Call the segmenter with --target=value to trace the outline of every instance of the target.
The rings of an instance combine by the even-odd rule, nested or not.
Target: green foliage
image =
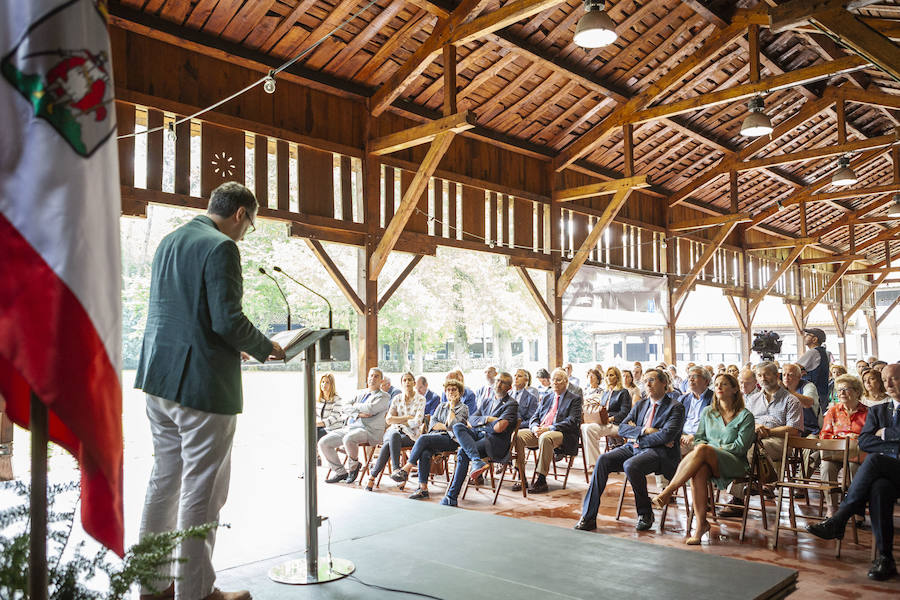
[[[592,339],[591,335],[579,321],[574,323],[566,323],[564,331],[568,341],[566,350],[566,354],[568,362],[584,363],[593,361],[592,345]]]
[[[181,540],[188,538],[205,538],[218,524],[212,523],[180,531],[151,535],[129,549],[122,560],[110,559],[108,551],[103,548],[87,557],[85,542],[79,542],[71,551],[68,546],[75,518],[77,502],[73,502],[68,510],[56,510],[60,497],[71,495],[79,490],[78,482],[48,486],[48,568],[49,598],[53,600],[122,600],[129,596],[132,585],[137,584],[153,589],[169,584],[160,581],[157,574],[160,568],[175,562],[174,550]],[[13,487],[16,495],[27,500],[19,504],[0,510],[0,598],[7,600],[27,600],[30,550],[29,485],[17,481],[4,487],[6,492]],[[106,586],[106,592],[93,589],[104,582]]]

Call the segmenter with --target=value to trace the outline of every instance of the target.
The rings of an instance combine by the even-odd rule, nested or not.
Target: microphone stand
[[[278,266],[273,266],[273,270],[282,274],[292,281],[325,301],[328,306],[328,328],[333,329],[332,308],[330,301],[327,298],[291,276],[285,272]]]
[[[270,279],[274,282],[283,299],[286,306],[287,312],[287,330],[290,331],[291,329],[291,315],[289,303],[282,289],[276,279],[266,271],[263,267],[259,267],[259,272]]]

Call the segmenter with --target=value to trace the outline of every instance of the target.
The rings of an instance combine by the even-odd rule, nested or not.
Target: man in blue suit
[[[496,379],[493,398],[469,417],[469,423],[456,422],[453,426],[453,432],[460,446],[453,478],[445,496],[441,501],[441,505],[456,506],[458,496],[467,475],[473,480],[478,478],[488,467],[483,458],[499,461],[505,458],[510,451],[511,437],[515,430],[518,408],[517,403],[509,394],[512,384],[511,374],[503,372]],[[470,475],[468,472],[470,461],[473,469]]]
[[[440,403],[440,396],[428,388],[428,381],[424,376],[420,376],[417,380],[416,387],[416,391],[426,399],[426,402],[424,412],[425,415],[432,415]]]
[[[680,441],[680,450],[682,457],[693,449],[693,440],[699,426],[701,411],[712,402],[713,392],[709,387],[710,381],[708,372],[704,368],[695,366],[688,370],[688,391],[679,397],[679,401],[685,408],[685,420]]]
[[[528,428],[531,418],[538,408],[540,402],[536,394],[530,391],[535,388],[529,388],[530,382],[530,374],[525,369],[519,369],[515,372],[514,379],[514,384],[511,394],[518,404],[518,417],[520,421],[520,428]]]
[[[525,448],[538,448],[536,472],[537,477],[528,492],[535,493],[544,493],[549,490],[546,479],[555,449],[560,448],[568,455],[576,454],[577,450],[582,414],[582,397],[569,390],[569,378],[565,370],[557,367],[551,375],[552,388],[542,398],[540,408],[533,414],[529,424],[529,429],[520,429],[516,438],[516,447],[519,456],[525,456]],[[522,488],[518,482],[512,488],[517,491]]]
[[[646,475],[656,472],[671,480],[680,461],[679,439],[684,423],[685,409],[683,405],[666,394],[668,376],[662,369],[647,370],[644,381],[648,397],[635,404],[623,423],[619,425],[619,435],[627,439],[627,443],[616,449],[601,455],[597,461],[583,504],[582,515],[574,529],[594,531],[601,498],[610,473],[624,471],[634,491],[636,509],[639,517],[636,527],[638,531],[648,530],[653,525],[654,517],[646,486]]]
[[[464,387],[464,391],[461,400],[467,407],[470,415],[474,414],[478,408],[476,394],[468,387]],[[464,375],[461,370],[456,370],[448,373],[445,380],[455,380],[464,383]],[[448,401],[445,391],[441,396],[441,404]]]
[[[846,497],[832,517],[820,523],[807,526],[809,532],[823,539],[842,538],[848,520],[863,511],[868,503],[876,551],[876,557],[867,575],[874,580],[884,580],[896,575],[896,564],[893,557],[893,515],[895,502],[900,494],[900,364],[890,364],[883,369],[882,377],[891,402],[869,407],[867,418],[858,440],[860,450],[870,453],[856,473]]]

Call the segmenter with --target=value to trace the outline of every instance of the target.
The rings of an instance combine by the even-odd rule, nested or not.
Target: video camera
[[[773,331],[763,330],[754,334],[753,344],[751,350],[760,354],[763,360],[773,361],[775,354],[781,353],[782,343],[779,334]]]

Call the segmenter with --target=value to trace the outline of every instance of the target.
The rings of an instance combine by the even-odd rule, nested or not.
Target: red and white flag
[[[121,362],[120,237],[119,231],[120,199],[113,86],[105,0],[30,0],[0,2],[0,283],[0,393],[6,398],[9,417],[20,426],[28,427],[30,394],[32,390],[50,410],[50,438],[71,452],[80,462],[82,483],[82,524],[88,533],[121,556],[124,550],[122,486],[123,464]]]

